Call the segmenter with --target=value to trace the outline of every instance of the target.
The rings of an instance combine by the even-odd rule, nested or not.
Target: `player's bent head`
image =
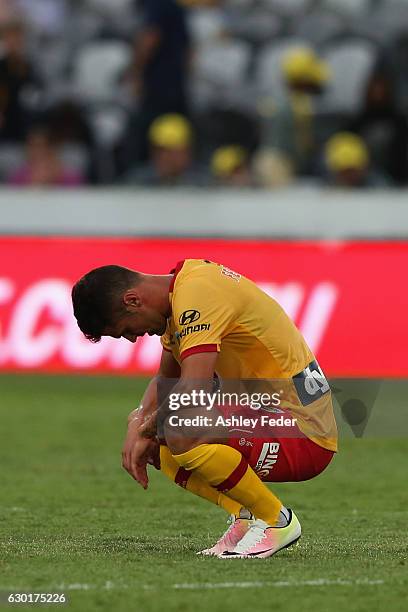
[[[107,335],[106,330],[113,327],[118,318],[124,315],[126,311],[123,296],[127,290],[140,283],[142,274],[114,264],[94,269],[82,277],[74,286],[72,290],[72,299],[74,314],[80,329],[88,340],[98,343],[103,335]]]

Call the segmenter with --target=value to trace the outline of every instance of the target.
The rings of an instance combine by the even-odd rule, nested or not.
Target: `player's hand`
[[[147,438],[142,436],[138,426],[135,424],[130,424],[128,430],[122,450],[122,467],[146,490],[148,485],[147,463],[152,464],[156,469],[160,469],[160,448],[157,438]]]

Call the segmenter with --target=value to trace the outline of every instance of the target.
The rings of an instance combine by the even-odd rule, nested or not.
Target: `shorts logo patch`
[[[245,438],[240,438],[239,443],[240,446],[253,447],[253,443]]]
[[[191,325],[191,324],[199,319],[201,315],[199,311],[192,309],[184,311],[180,316],[179,319],[179,324],[182,325]]]
[[[275,442],[273,443],[263,443],[263,447],[258,459],[254,470],[260,478],[264,478],[268,477],[271,470],[272,470],[278,459],[278,454],[281,443]]]

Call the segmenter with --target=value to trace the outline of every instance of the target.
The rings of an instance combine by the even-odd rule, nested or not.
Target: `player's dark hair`
[[[140,281],[140,274],[124,267],[113,265],[109,265],[92,270],[80,279],[74,286],[72,290],[72,300],[74,315],[80,329],[88,340],[95,342],[99,342],[106,329],[115,323],[115,318],[124,313],[124,306],[121,298],[124,292]]]

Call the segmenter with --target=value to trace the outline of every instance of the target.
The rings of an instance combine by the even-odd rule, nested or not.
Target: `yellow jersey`
[[[298,329],[280,305],[263,291],[252,281],[222,265],[206,260],[187,259],[177,265],[170,288],[169,296],[171,311],[165,334],[160,338],[163,348],[172,352],[179,364],[189,355],[202,352],[218,352],[215,369],[219,378],[236,380],[259,379],[270,382],[275,387],[284,387],[285,391],[282,407],[289,410],[296,419],[299,429],[308,437],[321,446],[333,451],[337,451],[337,429],[333,411],[330,388],[312,352]]]

